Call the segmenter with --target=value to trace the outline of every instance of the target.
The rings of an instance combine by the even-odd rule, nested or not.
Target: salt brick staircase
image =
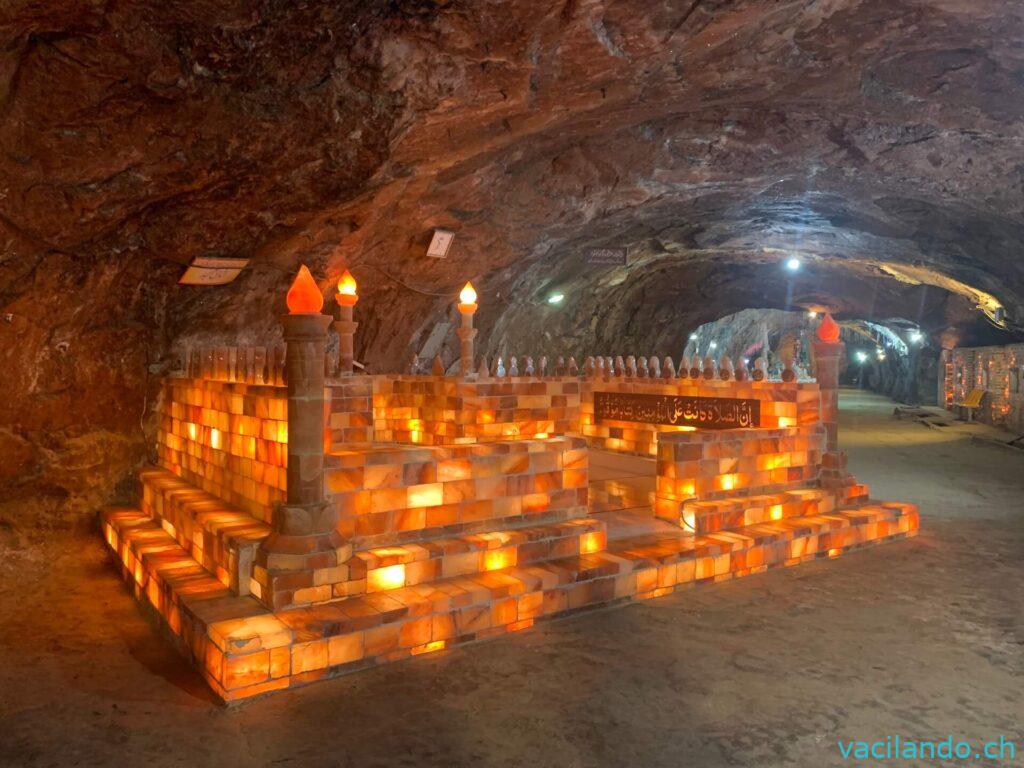
[[[819,557],[831,557],[865,544],[914,534],[918,511],[910,504],[843,504],[866,489],[837,492],[814,486],[681,503],[682,526],[661,524],[639,535],[609,539],[601,517],[586,517],[586,507],[569,506],[553,520],[549,509],[519,516],[518,526],[510,524],[508,501],[498,501],[501,518],[479,517],[481,500],[467,497],[453,503],[472,514],[448,528],[413,527],[381,544],[380,534],[367,534],[368,546],[355,551],[327,599],[289,610],[272,611],[244,592],[252,549],[270,528],[254,518],[231,509],[161,469],[142,471],[144,509],[108,509],[103,515],[104,533],[140,598],[156,609],[202,670],[207,682],[227,702],[531,626],[537,620],[557,617],[591,606],[663,595],[680,588],[721,581]],[[572,455],[575,483],[587,460],[578,438],[461,447],[481,451],[550,452],[552,442],[563,455]],[[424,479],[424,448],[388,448],[389,464],[377,477]],[[437,465],[451,461],[452,447],[438,448]],[[515,489],[533,492],[536,486],[522,480]],[[502,530],[482,530],[501,521]],[[406,494],[424,484],[405,485]],[[586,485],[576,490],[586,500]]]

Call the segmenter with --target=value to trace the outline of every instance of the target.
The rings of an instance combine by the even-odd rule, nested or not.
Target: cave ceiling
[[[1024,160],[1024,6],[1009,0],[569,0],[380,2],[7,0],[0,12],[0,363],[9,374],[0,415],[0,447],[18,458],[4,470],[64,489],[52,468],[81,468],[98,435],[115,443],[110,455],[136,455],[141,443],[130,431],[150,418],[158,379],[181,344],[210,341],[253,343],[274,337],[288,281],[300,262],[308,263],[325,287],[348,266],[360,281],[358,356],[379,371],[403,366],[438,321],[452,318],[452,296],[468,277],[481,289],[481,347],[583,353],[592,348],[663,346],[665,354],[689,328],[747,307],[822,307],[849,318],[907,319],[948,338],[1010,338],[1024,327]],[[222,289],[177,286],[183,268],[196,256],[240,256],[252,260],[238,280]],[[629,247],[628,267],[592,267],[582,255],[593,246]],[[435,226],[456,233],[448,259],[424,256]],[[1004,307],[1007,333],[996,331],[979,307]],[[785,275],[779,265],[793,253],[804,261],[799,276]],[[567,297],[557,312],[544,303],[545,292],[557,289]]]

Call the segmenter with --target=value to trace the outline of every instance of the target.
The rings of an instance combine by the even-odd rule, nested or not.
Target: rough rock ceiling
[[[45,510],[85,510],[105,496],[146,453],[142,433],[173,345],[199,339],[263,340],[273,333],[288,277],[301,259],[327,280],[349,265],[361,283],[359,356],[378,369],[398,367],[451,310],[450,298],[467,276],[479,282],[484,350],[587,352],[590,347],[662,346],[666,354],[688,328],[748,306],[823,305],[851,317],[911,317],[933,332],[976,337],[988,325],[970,297],[945,290],[962,284],[1002,302],[1012,328],[1024,325],[1022,118],[1024,114],[1024,8],[1010,0],[523,0],[260,2],[68,0],[8,0],[0,9],[0,357],[6,397],[0,404],[0,492],[10,518],[31,499]],[[251,256],[253,265],[227,289],[178,288],[182,267],[198,255]],[[580,253],[590,245],[630,246],[630,268],[587,267]],[[456,231],[453,253],[443,262],[423,257],[434,226]],[[777,265],[791,251],[804,256],[806,268],[793,286]],[[553,284],[568,297],[558,314],[543,305],[543,293]],[[892,266],[908,268],[935,287],[915,286],[893,277]],[[538,317],[550,339],[537,337]]]

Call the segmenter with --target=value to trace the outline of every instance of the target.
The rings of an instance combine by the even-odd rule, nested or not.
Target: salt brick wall
[[[657,451],[656,499],[677,502],[692,499],[709,500],[744,494],[773,492],[812,484],[817,480],[825,446],[825,431],[821,425],[789,428],[724,430],[720,431],[703,430],[662,435]]]
[[[511,440],[578,431],[581,383],[577,377],[529,378],[523,377],[479,380],[433,376],[376,376],[374,380],[373,406],[375,439],[380,442],[432,445]]]
[[[286,389],[282,387],[241,384],[200,379],[175,378],[167,380],[158,431],[158,464],[190,483],[268,523],[273,505],[285,499],[287,455],[287,408]]]
[[[817,424],[820,420],[820,393],[817,383],[799,383],[678,379],[671,380],[610,378],[606,379],[587,379],[582,382],[581,431],[591,447],[652,456],[658,453],[658,435],[662,433],[687,433],[693,428],[620,421],[595,421],[593,392],[597,391],[638,394],[755,399],[760,401],[760,427],[770,429],[782,427]]]
[[[951,351],[951,365],[939,369],[947,377],[944,389],[953,393],[953,401],[961,402],[973,388],[984,389],[987,393],[975,413],[976,420],[1016,432],[1024,432],[1024,393],[1018,384],[1016,393],[1013,372],[1017,372],[1017,381],[1024,383],[1024,344],[970,348],[957,348]]]
[[[339,534],[353,540],[356,549],[422,539],[428,533],[434,535],[467,531],[495,530],[513,525],[562,520],[586,515],[588,498],[587,453],[581,438],[564,437],[547,439],[445,446],[379,446],[375,448],[337,449],[330,455],[326,483],[339,512]]]

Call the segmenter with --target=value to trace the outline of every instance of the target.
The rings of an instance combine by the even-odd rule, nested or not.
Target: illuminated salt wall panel
[[[659,435],[692,431],[693,427],[611,420],[599,420],[595,417],[594,392],[609,392],[626,394],[758,400],[761,428],[773,429],[816,424],[820,419],[820,393],[817,383],[799,383],[678,379],[671,380],[610,378],[584,380],[582,384],[580,430],[591,447],[620,452],[652,456],[657,456]]]
[[[273,504],[285,499],[287,454],[287,408],[286,391],[283,387],[259,386],[216,381],[180,378],[167,380],[158,431],[158,464],[195,486],[267,523]]]
[[[581,381],[576,377],[536,379],[521,377],[475,381],[458,378],[430,376],[375,377],[373,401],[375,439],[379,442],[391,442],[425,445],[447,445],[459,443],[503,441],[563,434],[578,431]]]
[[[375,377],[365,376],[352,376],[333,379],[328,382],[329,401],[328,426],[331,445],[373,442],[374,437],[373,394]]]
[[[358,547],[380,546],[423,538],[425,533],[494,529],[504,524],[567,519],[587,513],[588,476],[586,447],[580,438],[563,437],[546,439],[464,445],[423,447],[382,445],[367,449],[335,450],[328,459],[327,487],[339,509],[342,536],[353,539]]]
[[[802,427],[719,431],[698,431],[662,435],[658,447],[655,511],[658,516],[670,520],[679,520],[680,503],[695,499],[709,500],[756,493],[768,493],[806,486],[813,483],[819,475],[825,443],[825,430],[819,425]]]
[[[956,348],[949,353],[949,364],[941,368],[946,378],[944,390],[951,393],[953,402],[962,402],[973,389],[983,389],[986,393],[980,408],[976,409],[974,416],[977,420],[1015,432],[1024,432],[1024,344],[971,348]]]

